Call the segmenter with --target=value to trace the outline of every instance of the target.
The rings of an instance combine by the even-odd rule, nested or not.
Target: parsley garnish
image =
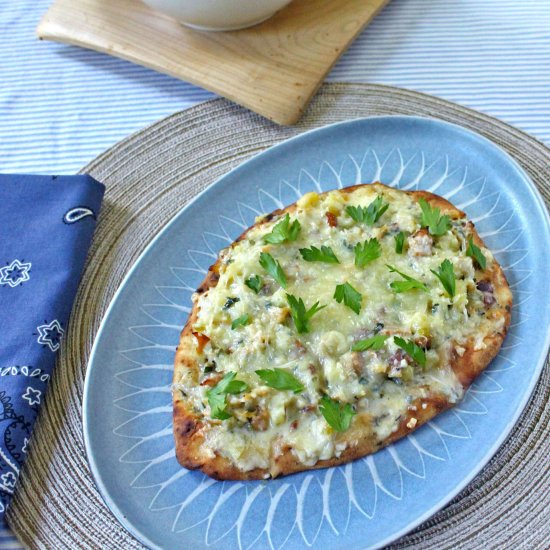
[[[240,298],[236,297],[228,297],[227,300],[222,308],[224,310],[226,310],[230,308],[236,303],[240,301]]]
[[[229,394],[238,394],[248,389],[248,385],[244,382],[235,380],[236,372],[228,372],[216,386],[206,392],[211,412],[211,417],[223,420],[230,418],[230,414],[225,410],[226,402],[226,396]]]
[[[286,288],[287,284],[285,273],[279,263],[268,253],[261,252],[259,262],[262,267],[279,283],[282,288]]]
[[[250,321],[250,318],[248,314],[245,314],[233,320],[231,325],[231,329],[234,330],[238,327],[247,325]]]
[[[278,244],[295,241],[301,229],[301,226],[298,220],[294,220],[291,225],[288,212],[283,219],[278,223],[277,223],[269,234],[264,236],[264,242],[272,244]]]
[[[471,257],[475,259],[482,270],[486,270],[486,259],[481,250],[481,249],[474,244],[471,236],[468,241],[468,246],[466,251],[466,255]]]
[[[260,290],[262,285],[262,281],[260,277],[257,275],[255,275],[245,280],[245,285],[247,286],[257,294],[258,294]]]
[[[336,286],[335,292],[333,298],[339,303],[343,303],[351,309],[357,314],[359,314],[361,307],[362,296],[353,286],[346,282],[347,283],[341,284]]]
[[[282,391],[288,390],[292,391],[296,394],[300,393],[304,391],[304,387],[300,382],[300,381],[287,371],[279,368],[275,368],[273,369],[267,369],[255,370],[256,373],[266,385],[275,389]]]
[[[411,290],[416,289],[428,292],[427,286],[423,283],[409,276],[398,270],[394,267],[390,265],[386,264],[391,273],[397,273],[406,280],[402,281],[394,281],[390,283],[390,286],[394,292],[399,293]]]
[[[374,225],[389,207],[388,203],[384,202],[383,197],[379,195],[374,201],[370,203],[368,207],[360,207],[348,206],[346,209],[346,213],[355,221],[364,223],[370,226]]]
[[[291,312],[291,315],[298,333],[305,333],[309,332],[308,322],[315,314],[326,306],[319,306],[319,302],[317,302],[307,311],[305,305],[301,298],[298,299],[291,294],[287,294],[287,300],[289,304]]]
[[[337,432],[345,432],[350,426],[352,418],[356,414],[349,403],[342,405],[337,401],[331,399],[327,396],[323,396],[321,399],[319,408],[323,416],[329,425]]]
[[[395,242],[395,252],[402,255],[404,246],[405,234],[402,230],[399,233],[394,236]]]
[[[357,352],[362,352],[370,349],[374,351],[379,350],[383,347],[384,343],[389,336],[378,334],[367,339],[360,340],[353,344],[352,351]]]
[[[355,256],[355,265],[358,267],[364,267],[370,262],[380,257],[381,255],[381,247],[379,241],[375,238],[371,238],[370,240],[366,241],[362,244],[361,243],[357,243],[354,248]]]
[[[452,263],[447,259],[440,264],[438,271],[430,270],[432,273],[438,277],[449,296],[453,298],[455,294],[455,275]]]
[[[450,217],[447,215],[440,216],[440,209],[436,207],[433,208],[421,197],[419,204],[422,211],[422,216],[421,223],[423,227],[427,227],[429,229],[429,233],[435,236],[443,235],[451,226]]]
[[[366,216],[366,210],[368,210],[364,207],[347,206],[349,207],[346,207],[346,212],[354,221],[363,223]]]
[[[306,248],[299,249],[300,254],[305,261],[312,262],[316,261],[328,263],[339,263],[339,261],[331,247],[322,245],[320,250],[313,245],[310,249]]]
[[[395,344],[405,351],[414,361],[423,367],[427,366],[426,365],[426,358],[425,351],[419,346],[413,342],[399,337],[394,337]]]

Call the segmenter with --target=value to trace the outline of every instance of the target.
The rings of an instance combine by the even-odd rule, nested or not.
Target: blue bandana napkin
[[[33,426],[41,405],[54,365],[56,353],[60,347],[94,230],[105,187],[89,176],[32,176],[0,174],[0,525],[14,490],[19,473],[26,456]]]

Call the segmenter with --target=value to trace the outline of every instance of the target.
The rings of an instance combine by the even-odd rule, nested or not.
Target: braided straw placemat
[[[297,127],[280,127],[225,100],[213,100],[167,118],[131,136],[101,155],[83,170],[107,185],[105,202],[71,320],[45,404],[31,442],[31,450],[7,519],[23,543],[32,548],[142,548],[119,524],[99,496],[89,470],[83,444],[81,411],[83,383],[90,349],[102,317],[119,284],[148,242],[191,198],[230,169],[269,146],[311,128],[346,119],[376,115],[398,114],[436,117],[474,130],[495,142],[516,159],[534,181],[548,205],[550,201],[550,150],[533,138],[501,122],[484,115],[432,97],[390,87],[354,84],[325,84]],[[529,404],[506,443],[473,482],[446,507],[413,532],[396,542],[394,548],[547,548],[550,540],[549,439],[550,410],[547,406],[550,389],[550,372],[548,362]]]

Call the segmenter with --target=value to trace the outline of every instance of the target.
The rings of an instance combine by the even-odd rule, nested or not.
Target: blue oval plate
[[[306,133],[261,153],[217,181],[181,211],[149,245],[121,285],[102,323],[90,360],[84,392],[84,433],[91,470],[106,502],[123,525],[146,546],[162,548],[270,548],[274,549],[378,547],[398,538],[440,509],[481,470],[510,432],[532,392],[547,353],[550,309],[541,307],[531,314],[539,297],[550,295],[549,218],[540,196],[527,176],[512,159],[488,140],[459,127],[433,120],[410,117],[380,117],[343,122]],[[217,482],[200,473],[185,470],[176,463],[172,436],[170,388],[174,350],[191,306],[190,297],[219,251],[253,223],[255,216],[293,202],[306,191],[322,191],[376,180],[403,189],[424,189],[440,194],[466,212],[505,270],[514,295],[511,329],[497,358],[472,386],[461,404],[382,452],[340,467],[303,473],[267,482]]]

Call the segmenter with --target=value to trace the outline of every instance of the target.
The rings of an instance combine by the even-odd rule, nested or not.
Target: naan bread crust
[[[417,411],[409,411],[400,423],[397,431],[382,441],[378,441],[370,429],[370,419],[366,413],[356,415],[350,429],[337,435],[337,440],[355,441],[353,445],[347,447],[339,457],[319,461],[312,466],[304,466],[288,448],[283,448],[278,456],[273,458],[270,469],[258,468],[243,472],[227,458],[207,452],[203,444],[204,436],[201,430],[207,421],[189,409],[180,391],[173,390],[173,424],[177,458],[181,465],[189,469],[200,469],[206,474],[218,480],[240,480],[263,479],[308,470],[336,466],[373,453],[415,430],[452,405],[444,395],[433,393],[415,404]],[[499,264],[494,260],[485,271],[475,270],[478,280],[488,281],[493,287],[496,302],[486,313],[496,320],[503,318],[502,329],[497,332],[483,334],[483,349],[475,349],[473,340],[467,344],[462,355],[454,354],[451,363],[453,369],[465,390],[489,364],[499,351],[510,324],[512,297],[506,278]],[[204,345],[203,336],[194,334],[192,328],[197,318],[197,307],[196,303],[182,332],[175,357],[174,382],[181,380],[183,369],[191,369],[198,384],[199,368],[194,351]],[[401,191],[412,197],[416,202],[423,197],[431,206],[440,208],[442,214],[447,214],[453,219],[465,218],[465,214],[442,197],[426,191]],[[197,290],[198,295],[215,286],[219,279],[218,271],[220,259],[210,268],[204,280]],[[268,223],[275,217],[294,212],[297,207],[295,203],[283,209],[276,210],[262,219],[259,224]],[[349,193],[365,185],[370,185],[382,191],[388,187],[380,183],[356,185],[342,189],[341,193]],[[485,245],[471,224],[473,240],[478,247]],[[233,244],[246,238],[249,228]],[[410,422],[413,417],[417,422]]]

